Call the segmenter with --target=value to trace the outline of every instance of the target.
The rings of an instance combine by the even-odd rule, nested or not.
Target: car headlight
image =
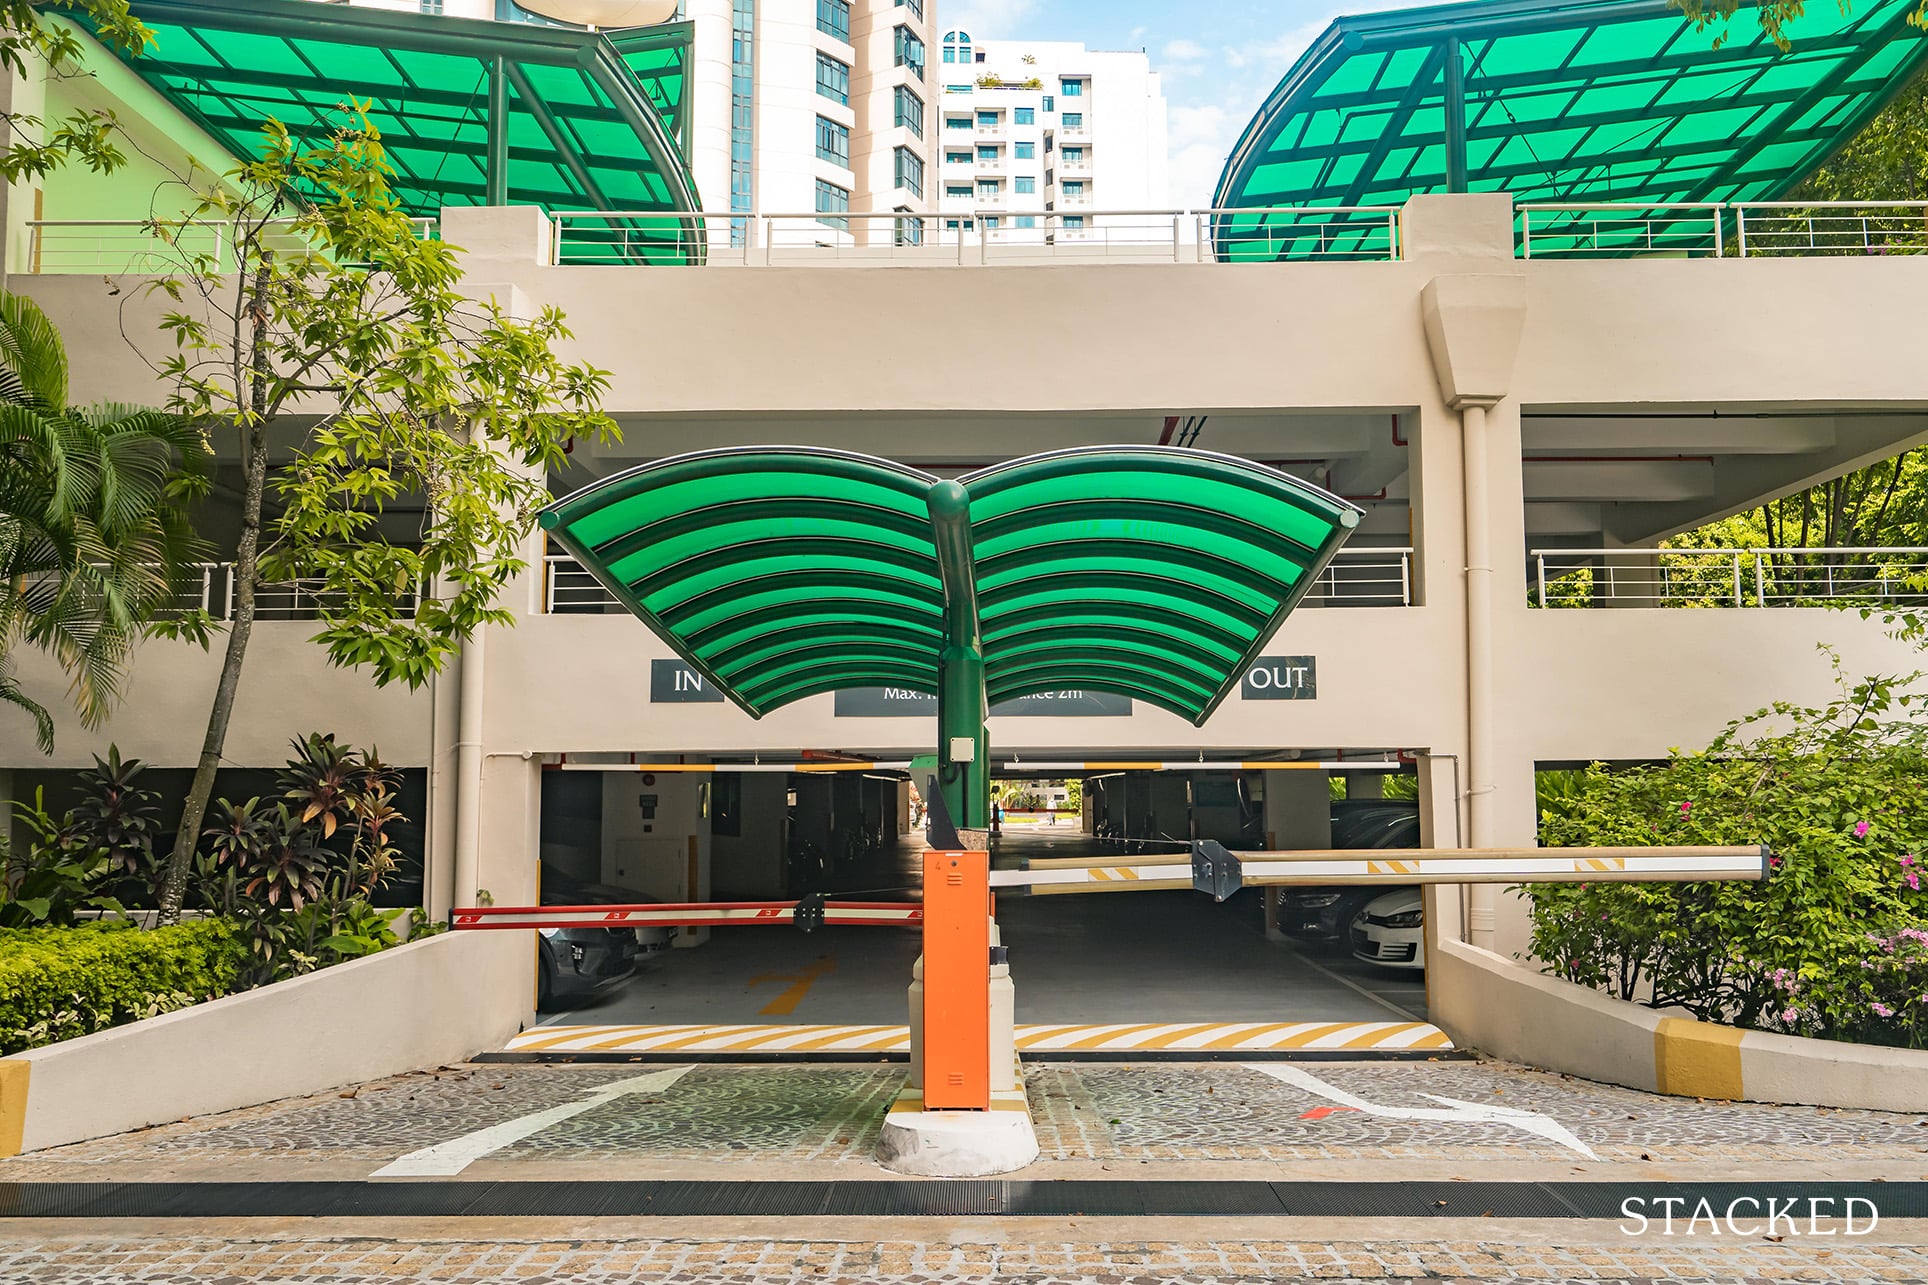
[[[1412,928],[1421,926],[1423,922],[1423,910],[1415,910],[1385,917],[1379,921],[1385,926],[1397,928]]]
[[[1308,908],[1322,908],[1331,906],[1340,900],[1341,894],[1332,893],[1302,895],[1291,898],[1292,904]]]

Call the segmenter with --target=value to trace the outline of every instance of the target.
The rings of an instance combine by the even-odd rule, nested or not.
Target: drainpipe
[[[481,814],[484,647],[486,628],[481,626],[462,648],[456,750],[456,798],[452,906],[474,906],[479,879],[479,841]]]
[[[1463,454],[1466,637],[1468,712],[1468,765],[1467,798],[1470,847],[1493,847],[1491,814],[1493,717],[1493,567],[1490,526],[1487,405],[1467,404],[1461,410]],[[1495,890],[1492,885],[1471,884],[1464,927],[1472,944],[1489,950],[1494,946]]]

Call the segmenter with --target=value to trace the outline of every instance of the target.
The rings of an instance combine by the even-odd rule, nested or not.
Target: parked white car
[[[1423,944],[1423,901],[1420,888],[1397,888],[1369,902],[1351,923],[1349,935],[1354,957],[1384,966],[1405,969],[1421,969],[1425,967]]]

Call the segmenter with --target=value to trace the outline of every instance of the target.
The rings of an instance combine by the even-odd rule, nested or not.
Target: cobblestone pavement
[[[1500,1123],[1395,1120],[1339,1107],[1309,1090],[1234,1064],[1173,1065],[1045,1064],[1026,1068],[1044,1167],[1053,1163],[1384,1162],[1560,1162],[1578,1158],[1556,1142]],[[476,1065],[392,1078],[344,1092],[282,1102],[1,1161],[0,1181],[137,1178],[150,1167],[203,1170],[231,1162],[327,1164],[328,1176],[362,1177],[402,1154],[584,1098],[598,1087],[638,1076],[634,1065]],[[1608,1164],[1877,1164],[1888,1178],[1928,1179],[1928,1102],[1922,1115],[1720,1103],[1654,1096],[1492,1062],[1310,1064],[1301,1069],[1366,1102],[1395,1107],[1437,1107],[1427,1094],[1536,1112],[1556,1120]],[[520,1162],[597,1161],[632,1166],[626,1176],[651,1176],[646,1167],[668,1161],[721,1166],[734,1178],[736,1166],[780,1161],[793,1166],[868,1164],[884,1109],[904,1078],[901,1066],[698,1066],[663,1091],[614,1097],[491,1155],[494,1178]]]
[[[1819,1251],[1791,1243],[1714,1247],[1680,1243],[1550,1245],[1481,1240],[1418,1240],[1069,1243],[1052,1238],[932,1244],[913,1241],[679,1240],[474,1241],[470,1240],[190,1238],[166,1236],[150,1239],[115,1238],[27,1247],[0,1244],[0,1282],[4,1285],[228,1285],[256,1281],[298,1282],[302,1285],[445,1285],[509,1281],[546,1285],[605,1285],[636,1280],[771,1285],[841,1281],[1133,1285],[1156,1282],[1428,1281],[1767,1282],[1921,1281],[1928,1278],[1928,1253],[1919,1248],[1843,1247]]]

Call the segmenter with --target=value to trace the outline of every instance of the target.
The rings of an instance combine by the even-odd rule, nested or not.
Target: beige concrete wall
[[[1459,1046],[1508,1060],[1640,1090],[1720,1100],[1742,1100],[1916,1113],[1920,1107],[1920,1086],[1928,1080],[1928,1052],[1792,1037],[1718,1026],[1669,1015],[1535,972],[1492,952],[1451,940],[1434,941],[1429,933],[1427,961],[1431,1017]]]
[[[7,1110],[25,1107],[20,1149],[32,1151],[200,1115],[241,1108],[455,1061],[500,1045],[531,1016],[535,957],[532,931],[448,933],[296,979],[0,1060]],[[15,1095],[24,1080],[24,1102]]]
[[[430,759],[432,699],[428,691],[411,692],[399,686],[379,690],[363,673],[330,667],[323,649],[309,640],[318,626],[311,622],[264,621],[255,625],[241,677],[225,751],[226,761],[242,766],[278,766],[288,758],[290,739],[312,732],[333,732],[350,745],[379,747],[385,760],[398,766],[426,766]],[[112,742],[127,757],[138,757],[155,766],[192,767],[197,761],[221,667],[223,636],[209,652],[191,644],[152,640],[139,644],[133,654],[127,697],[101,730],[82,730],[65,699],[67,680],[45,654],[23,650],[16,652],[23,688],[57,714],[56,753],[44,759],[33,746],[31,722],[10,712],[0,712],[0,764],[54,768],[86,766]]]

